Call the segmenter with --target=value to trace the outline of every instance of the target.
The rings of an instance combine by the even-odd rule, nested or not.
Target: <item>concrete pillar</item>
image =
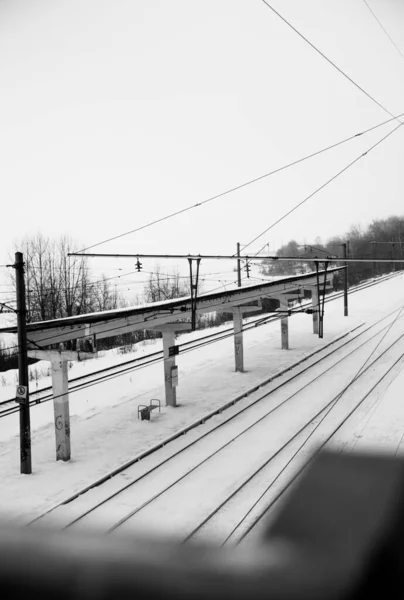
[[[313,333],[318,335],[319,331],[319,300],[317,287],[312,287],[312,294],[313,326]]]
[[[175,346],[175,333],[173,329],[168,328],[163,330],[163,346],[164,368],[165,393],[166,401],[166,406],[176,406],[176,387],[173,386],[172,375],[172,368],[176,366],[175,355],[170,357],[169,354],[169,348]]]
[[[282,349],[289,349],[289,343],[288,316],[282,316],[281,321],[281,345]],[[281,302],[280,306],[280,310],[283,311],[287,311],[288,309],[288,303],[285,303]]]
[[[40,360],[46,360],[51,363],[52,371],[52,382],[54,401],[54,415],[56,446],[56,459],[66,461],[70,460],[71,455],[70,436],[69,400],[68,391],[68,361],[86,360],[94,358],[98,355],[94,352],[88,353],[75,351],[53,350],[42,350],[29,348],[28,353],[28,357]]]
[[[150,328],[162,333],[163,337],[164,378],[165,386],[165,390],[166,406],[176,406],[176,387],[178,384],[178,371],[176,365],[176,350],[178,353],[178,346],[175,346],[175,332],[186,331],[191,331],[191,323],[167,323],[162,325],[157,326]],[[172,350],[172,354],[170,357],[170,347]]]
[[[254,306],[250,305],[242,306],[225,306],[220,310],[223,312],[232,312],[233,316],[234,332],[235,367],[235,372],[244,372],[243,334],[243,315],[257,311],[261,305],[258,301]]]
[[[235,372],[243,372],[244,370],[243,340],[243,333],[242,328],[243,324],[242,313],[242,307],[234,307],[232,310],[233,315],[234,331],[234,337],[235,359]]]
[[[71,455],[70,438],[70,423],[69,406],[68,383],[68,362],[57,356],[53,356],[51,361],[52,367],[52,384],[54,400],[54,417],[55,427],[56,449],[56,460],[61,460],[66,461],[70,460]]]

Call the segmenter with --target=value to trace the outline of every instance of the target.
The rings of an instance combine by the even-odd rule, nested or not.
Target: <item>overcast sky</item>
[[[0,263],[7,262],[14,238],[39,231],[49,235],[70,234],[83,248],[132,229],[171,212],[196,203],[390,118],[387,114],[336,71],[259,0],[0,0],[0,194],[1,200]],[[94,248],[97,252],[234,253],[237,241],[245,244],[391,130],[397,124],[390,124],[309,161],[153,227]],[[363,0],[269,0],[276,9],[364,89],[394,114],[404,113],[404,61],[370,13]],[[343,233],[353,224],[367,225],[372,219],[404,214],[404,127],[248,249],[253,251],[268,242],[272,250],[293,238],[302,243]],[[367,0],[389,33],[404,54],[404,2],[400,0]],[[133,270],[133,261],[91,261],[94,268]],[[216,262],[213,271],[229,267]]]

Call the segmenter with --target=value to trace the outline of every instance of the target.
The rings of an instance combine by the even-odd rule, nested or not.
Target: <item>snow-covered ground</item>
[[[18,414],[0,420],[0,466],[2,477],[0,485],[1,509],[11,517],[33,517],[90,483],[154,444],[215,408],[224,404],[250,387],[328,343],[335,337],[365,321],[373,320],[403,304],[403,275],[391,280],[352,295],[350,299],[350,317],[343,318],[342,298],[326,305],[325,334],[322,341],[312,333],[311,317],[303,314],[295,315],[290,321],[290,351],[280,351],[280,326],[277,322],[246,332],[244,336],[246,373],[234,373],[233,339],[230,338],[178,356],[180,379],[177,391],[179,406],[174,409],[163,407],[160,414],[154,413],[150,422],[140,422],[137,418],[137,406],[153,398],[164,399],[162,363],[147,367],[71,394],[72,460],[68,463],[56,462],[53,428],[53,408],[51,402],[36,406],[31,410],[33,475],[29,476],[19,475],[19,460]],[[117,359],[111,353],[97,360],[96,369]],[[78,376],[78,369],[87,370],[89,363],[82,363],[70,370],[70,376]],[[386,434],[377,429],[372,443],[378,442]],[[151,351],[160,350],[160,342],[156,342]],[[191,334],[185,334],[180,341],[188,340]],[[393,410],[400,412],[400,405],[396,403]],[[6,397],[14,395],[9,387]]]
[[[379,356],[382,371],[394,364],[397,358],[403,363],[404,345],[404,314],[394,326],[390,328],[391,317],[372,327],[361,328],[356,334],[339,342],[278,379],[259,389],[207,423],[139,462],[128,467],[116,477],[80,496],[77,500],[59,508],[43,519],[40,523],[52,523],[58,527],[67,525],[80,528],[95,526],[102,532],[134,533],[146,528],[148,532],[164,532],[183,540],[197,530],[197,535],[222,542],[263,491],[266,503],[274,498],[274,488],[267,489],[275,477],[277,494],[279,486],[276,476],[286,467],[286,478],[306,461],[307,450],[295,460],[293,456],[307,437],[310,449],[325,440],[353,408],[364,398],[361,408],[366,413],[378,398],[373,396],[373,389],[380,378],[380,369],[371,364]],[[367,369],[336,403],[337,396],[357,374],[366,362]],[[377,394],[384,389],[386,381],[377,386]]]

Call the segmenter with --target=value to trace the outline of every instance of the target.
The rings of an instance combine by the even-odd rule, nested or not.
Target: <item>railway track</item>
[[[359,381],[362,395],[366,395],[376,376],[374,365],[396,360],[397,351],[402,359],[404,348],[404,319],[399,311],[394,311],[347,340],[337,342],[331,350],[322,350],[321,354],[270,384],[264,392],[255,389],[237,406],[213,420],[200,431],[194,429],[161,450],[131,465],[126,465],[102,486],[92,485],[90,490],[59,505],[34,521],[52,522],[63,528],[97,525],[107,533],[137,531],[146,524],[148,530],[153,523],[160,532],[169,523],[171,533],[175,532],[184,541],[201,537],[217,529],[228,512],[251,501],[251,495],[257,497],[257,481],[268,482],[277,470],[304,436],[310,435],[320,419],[322,428],[332,409],[338,415],[353,404]],[[352,386],[350,382],[356,374],[357,366],[377,346],[375,354]],[[335,377],[339,392],[327,389],[326,382]],[[342,404],[339,397],[341,385],[347,387]],[[392,318],[396,318],[395,329],[391,329]]]
[[[263,483],[260,495],[255,488],[252,503],[251,495],[248,508],[244,507],[243,513],[240,519],[234,518],[233,528],[228,528],[229,533],[223,539],[222,544],[254,541],[266,528],[270,519],[275,516],[279,504],[310,463],[313,458],[326,444],[331,443],[334,450],[341,452],[345,451],[345,445],[333,440],[345,430],[345,438],[352,427],[351,421],[355,421],[356,411],[370,412],[382,399],[384,394],[388,387],[401,372],[404,365],[404,345],[401,343],[395,354],[391,353],[390,360],[381,376],[373,376],[367,390],[360,395],[351,392],[350,396],[351,404],[346,403],[344,410],[340,407],[340,414],[334,413],[330,422],[320,423],[321,427],[316,436],[304,435],[295,444],[297,450],[289,449],[290,458],[284,460],[284,465],[279,460],[278,472],[270,480],[270,484]]]
[[[98,370],[86,375],[73,378],[69,381],[69,394],[132,371],[152,365],[163,360],[163,351],[156,351],[145,356],[125,361],[116,365]],[[209,334],[179,345],[179,353],[195,350],[206,345],[226,339],[234,335],[233,326],[218,332]],[[34,392],[30,392],[30,406],[34,407],[49,401],[53,400],[52,387],[51,385]],[[243,326],[244,332],[280,319],[281,315],[276,314],[266,317],[259,317],[250,321]],[[397,272],[364,283],[350,289],[349,294],[355,293],[376,285],[403,273]],[[0,402],[0,418],[19,412],[19,407],[15,405],[15,399],[8,399]],[[325,302],[330,302],[343,297],[343,292],[335,292],[325,297]],[[301,303],[299,311],[311,306],[311,301]]]
[[[329,401],[327,405],[309,420],[275,452],[261,464],[230,494],[201,521],[187,536],[184,541],[210,539],[216,535],[216,540],[223,545],[230,543],[239,543],[249,536],[265,517],[275,513],[278,503],[320,448],[333,441],[334,437],[342,426],[348,426],[355,412],[366,403],[369,411],[377,403],[387,385],[399,372],[404,363],[404,340],[401,336],[367,367],[355,382],[355,386],[343,395],[339,392]],[[388,354],[388,363],[381,376],[369,371],[381,360],[385,359]],[[367,379],[362,383],[363,378]]]

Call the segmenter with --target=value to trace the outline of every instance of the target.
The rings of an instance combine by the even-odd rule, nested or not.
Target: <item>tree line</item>
[[[67,255],[78,251],[79,247],[71,238],[66,236],[56,239],[49,238],[40,233],[14,243],[14,251],[22,251],[24,259],[27,313],[27,322],[43,321],[120,308],[130,305],[160,301],[189,295],[189,283],[186,278],[182,278],[177,271],[170,273],[163,272],[159,266],[151,273],[144,287],[142,295],[129,300],[121,294],[104,274],[96,278],[90,269],[87,257],[71,257]],[[122,346],[128,346],[143,340],[161,337],[159,332],[144,330],[136,331],[98,340],[97,349],[104,350]],[[0,371],[17,368],[17,356],[16,351],[0,340]],[[15,272],[10,269],[10,282],[15,292]],[[77,340],[66,343],[66,349],[77,349]],[[30,359],[30,364],[37,362]]]
[[[343,244],[347,242],[348,258],[366,258],[372,260],[380,259],[391,260],[403,260],[402,264],[390,262],[384,263],[349,263],[348,270],[348,277],[349,285],[355,285],[364,280],[404,268],[404,217],[392,216],[385,219],[374,220],[364,229],[354,225],[344,236],[334,236],[324,243],[317,237],[313,244],[300,244],[295,240],[291,240],[276,251],[276,256],[287,256],[306,259],[308,261],[286,261],[278,262],[262,259],[261,272],[266,275],[294,275],[306,273],[314,270],[313,258],[329,258],[331,266],[337,266],[342,263],[332,263],[332,258],[343,257]]]

